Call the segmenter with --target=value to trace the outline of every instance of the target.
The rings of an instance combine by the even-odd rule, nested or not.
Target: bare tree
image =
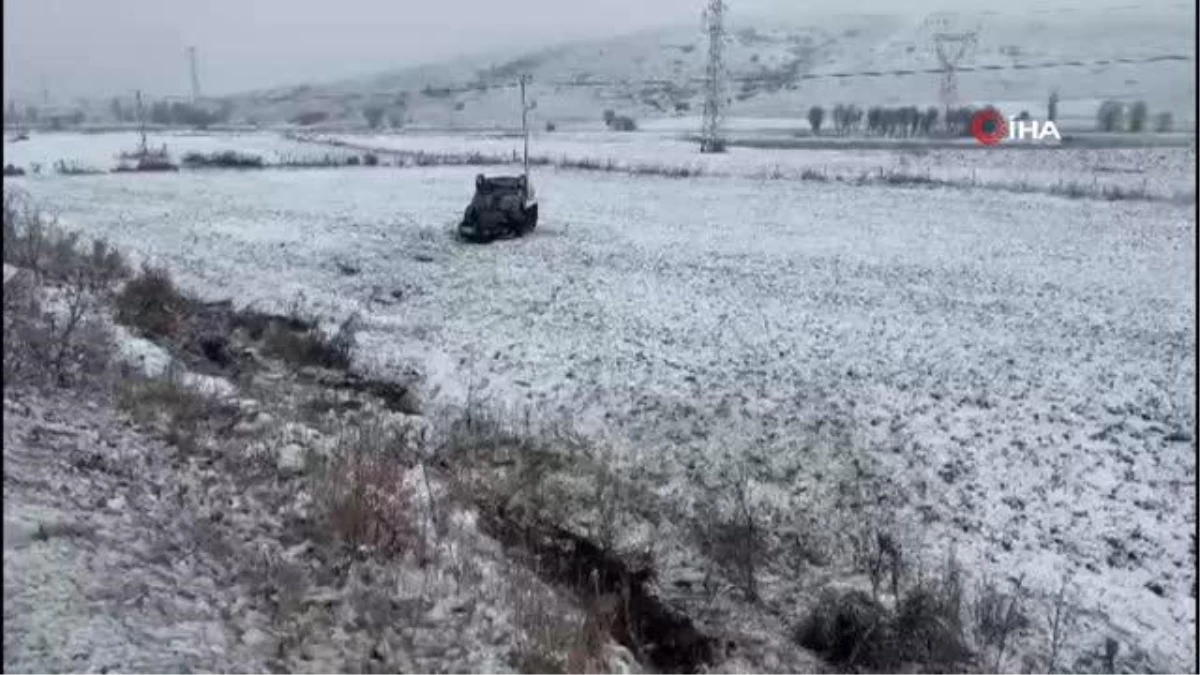
[[[1097,119],[1098,127],[1101,131],[1110,132],[1118,130],[1122,125],[1122,121],[1124,117],[1124,106],[1119,101],[1111,100],[1106,100],[1100,106],[1097,113]]]
[[[368,105],[362,111],[368,125],[372,129],[378,129],[384,117],[385,111],[384,107],[379,105]]]

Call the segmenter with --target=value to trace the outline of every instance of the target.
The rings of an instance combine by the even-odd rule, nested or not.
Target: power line
[[[1143,57],[1126,57],[1086,60],[1047,61],[1035,63],[1013,64],[987,64],[972,66],[959,65],[954,68],[956,73],[1013,71],[1122,65],[1170,62],[1190,62],[1195,60],[1194,56],[1188,55],[1167,54]],[[780,87],[794,89],[797,82],[828,79],[847,79],[914,76],[921,75],[940,75],[946,73],[943,67],[928,68],[869,70],[797,74],[791,77],[792,81]],[[684,84],[705,85],[708,81],[706,76],[695,76],[679,79],[611,80],[575,80],[545,83],[547,88],[578,88],[650,86],[677,87]],[[479,83],[455,87],[441,87],[433,88],[441,95],[519,88],[519,81],[487,84]],[[779,77],[770,73],[759,75],[733,76],[724,78],[725,83],[778,83]],[[339,94],[319,94],[311,97],[317,99],[340,100],[344,96]],[[381,96],[394,95],[394,90],[374,94]]]

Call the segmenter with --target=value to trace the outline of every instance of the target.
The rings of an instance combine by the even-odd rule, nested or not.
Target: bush
[[[116,297],[117,320],[121,323],[137,329],[145,336],[151,338],[164,338],[177,336],[181,326],[190,314],[194,306],[194,302],[180,293],[167,269],[144,264],[139,275],[128,281]]]
[[[822,595],[814,608],[796,629],[794,639],[800,645],[816,652],[833,663],[842,666],[886,667],[896,663],[895,655],[890,648],[890,615],[886,608],[864,591],[855,590],[842,593],[830,590]]]
[[[330,335],[307,319],[296,317],[297,325],[308,326],[300,330],[275,323],[269,325],[264,336],[265,349],[268,355],[298,366],[313,366],[343,370],[349,369],[356,344],[358,315],[352,315],[341,324],[336,332]]]
[[[372,153],[367,153],[363,155],[362,162],[366,166],[377,166],[379,163],[379,158],[376,154]]]
[[[964,638],[962,574],[953,567],[945,577],[932,584],[920,584],[908,590],[898,602],[895,610],[890,610],[863,590],[827,590],[796,628],[793,637],[798,644],[815,651],[840,668],[901,673],[901,667],[916,666],[923,672],[950,670],[959,671],[974,657]]]
[[[1165,133],[1172,131],[1173,125],[1173,119],[1171,113],[1167,112],[1163,112],[1156,115],[1154,127],[1156,132]]]
[[[607,124],[610,129],[615,131],[630,132],[637,130],[637,124],[632,118],[627,116],[617,115]]]
[[[264,168],[264,161],[260,156],[228,150],[229,151],[217,151],[207,154],[196,152],[189,152],[183,156],[182,162],[185,166],[198,167],[249,168]]]
[[[303,111],[289,119],[289,122],[301,126],[310,126],[325,121],[329,118],[329,113],[322,111]]]

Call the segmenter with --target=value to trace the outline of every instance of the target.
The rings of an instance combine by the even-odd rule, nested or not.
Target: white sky
[[[697,25],[704,0],[4,0],[4,97],[39,97],[44,84],[55,102],[64,102],[75,96],[107,96],[140,88],[156,95],[188,92],[187,45],[199,47],[201,87],[210,94],[371,74],[481,52],[519,47],[531,48],[583,38],[597,38],[665,25]],[[774,11],[803,16],[805,12],[852,11],[862,8],[919,14],[942,8],[970,9],[996,6],[989,0],[825,0],[727,0],[732,14],[758,14]],[[1035,6],[1088,6],[1090,0],[1044,0]],[[1156,0],[1138,3],[1152,8],[1179,0]],[[1007,0],[1000,5],[1011,12],[1015,0]]]

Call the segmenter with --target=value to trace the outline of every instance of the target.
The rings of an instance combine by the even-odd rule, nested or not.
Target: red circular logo
[[[996,108],[987,108],[975,114],[971,121],[971,134],[982,144],[991,146],[997,144],[1008,136],[1008,123]]]

